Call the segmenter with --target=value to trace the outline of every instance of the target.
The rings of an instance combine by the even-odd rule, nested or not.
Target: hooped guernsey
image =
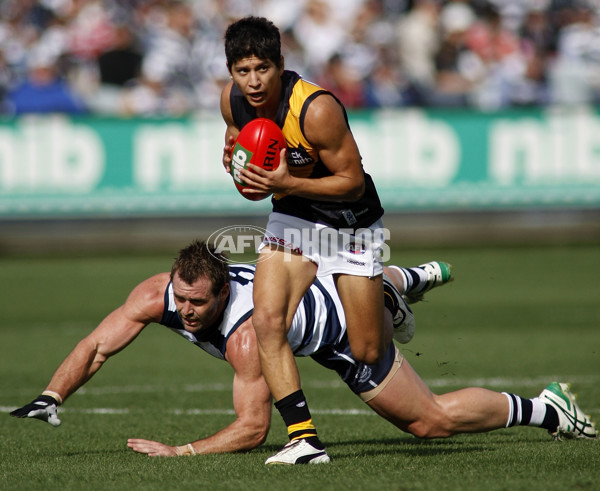
[[[391,343],[382,361],[374,365],[361,364],[353,358],[347,336],[344,313],[331,276],[316,279],[302,299],[295,314],[287,337],[291,348],[295,356],[309,356],[326,368],[335,370],[355,394],[365,393],[377,388],[390,372],[396,356],[395,345]],[[164,294],[164,309],[160,324],[164,325],[218,359],[225,360],[228,338],[253,314],[253,284],[255,268],[250,265],[230,266],[230,294],[222,317],[212,326],[203,330],[200,334],[191,333],[185,330],[176,308],[172,283],[168,284]]]
[[[319,159],[317,151],[306,138],[304,134],[304,121],[307,110],[311,102],[320,95],[329,94],[339,103],[343,110],[346,123],[349,127],[347,114],[342,104],[331,92],[303,79],[294,71],[284,70],[282,77],[282,94],[275,121],[282,131],[287,143],[289,173],[295,177],[312,178],[319,178],[333,175]],[[328,201],[311,199],[292,195],[274,195],[272,199],[273,211],[301,218],[316,223],[322,223],[335,228],[361,228],[370,226],[383,215],[383,210],[372,179],[363,169],[365,184],[365,191],[362,197],[355,201]],[[256,111],[246,100],[234,83],[230,96],[230,104],[234,122],[240,130],[250,121],[257,118]]]

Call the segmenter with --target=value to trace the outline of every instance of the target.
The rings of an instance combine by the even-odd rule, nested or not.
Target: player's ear
[[[285,62],[284,57],[285,56],[281,55],[280,62],[280,68],[279,66],[280,73],[284,73],[283,72],[285,68]]]
[[[221,300],[225,300],[229,294],[230,290],[230,285],[228,281],[223,287],[219,294],[219,296]]]

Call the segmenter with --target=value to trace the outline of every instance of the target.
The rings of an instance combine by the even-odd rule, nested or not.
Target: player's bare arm
[[[230,338],[227,344],[226,359],[234,369],[233,392],[233,404],[237,418],[232,424],[209,437],[178,446],[170,446],[159,442],[142,439],[128,439],[128,446],[137,452],[153,456],[173,456],[232,452],[250,450],[263,443],[269,430],[271,413],[271,398],[268,387],[262,375],[259,362],[256,336],[250,320],[246,320]]]
[[[287,164],[285,151],[281,151],[279,167],[273,171],[266,171],[250,163],[247,170],[242,171],[243,180],[254,188],[263,192],[298,195],[307,198],[323,200],[341,200],[352,201],[360,198],[364,192],[364,177],[359,150],[353,136],[346,123],[342,108],[332,96],[324,94],[316,98],[310,105],[305,118],[304,128],[305,136],[318,150],[320,158],[326,167],[331,171],[333,175],[316,179],[300,178],[291,175]]]
[[[239,132],[239,130],[235,124],[231,110],[230,101],[230,92],[234,82],[230,82],[222,89],[220,104],[222,116],[226,124],[225,143],[223,151],[223,164],[227,173],[230,173],[231,169],[230,167],[231,159],[230,155]]]
[[[125,303],[110,314],[85,338],[80,341],[74,349],[61,364],[54,374],[46,390],[59,394],[63,401],[91,378],[108,358],[120,351],[132,342],[148,323],[160,321],[164,303],[163,297],[165,288],[169,281],[169,273],[163,273],[152,277],[139,284],[130,294]]]
[[[47,387],[39,396],[30,403],[11,412],[12,416],[23,418],[36,418],[58,427],[61,423],[57,413],[57,407],[96,373],[107,359],[127,346],[143,329],[148,323],[160,321],[164,305],[163,294],[169,279],[168,272],[155,276],[141,283],[133,290],[125,303],[106,317],[91,334],[79,342],[56,370]]]

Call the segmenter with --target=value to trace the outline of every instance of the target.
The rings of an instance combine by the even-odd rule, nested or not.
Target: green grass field
[[[403,433],[373,414],[330,373],[310,360],[299,361],[303,382],[317,428],[333,460],[329,466],[266,467],[263,460],[286,442],[284,427],[276,413],[267,443],[252,452],[240,454],[151,459],[126,448],[127,437],[141,437],[178,445],[211,434],[232,421],[231,368],[158,325],[149,326],[132,345],[109,361],[102,370],[61,408],[62,427],[56,428],[38,421],[10,418],[7,412],[39,395],[62,358],[111,310],[119,305],[133,286],[151,274],[169,269],[176,251],[159,255],[138,255],[78,257],[0,257],[1,302],[0,307],[0,421],[0,489],[185,489],[388,490],[411,489],[460,490],[600,489],[600,441],[553,441],[544,430],[521,427],[478,435],[464,435],[444,440],[423,441]],[[600,247],[596,246],[562,247],[494,248],[393,251],[393,263],[411,266],[437,257],[455,264],[456,282],[428,294],[428,302],[416,305],[417,334],[411,343],[402,347],[406,357],[435,392],[444,392],[471,384],[533,397],[553,378],[571,382],[583,409],[600,423]]]

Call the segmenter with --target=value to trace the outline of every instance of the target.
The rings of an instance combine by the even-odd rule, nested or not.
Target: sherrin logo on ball
[[[240,175],[241,169],[246,169],[250,163],[269,171],[277,169],[279,162],[280,149],[286,148],[286,141],[280,128],[273,121],[266,118],[257,118],[246,124],[239,133],[232,150],[231,157],[231,173],[236,187],[240,193],[247,199],[256,201],[266,198],[269,194],[263,193],[256,195],[247,195],[243,193],[243,189],[250,188],[242,179]]]

